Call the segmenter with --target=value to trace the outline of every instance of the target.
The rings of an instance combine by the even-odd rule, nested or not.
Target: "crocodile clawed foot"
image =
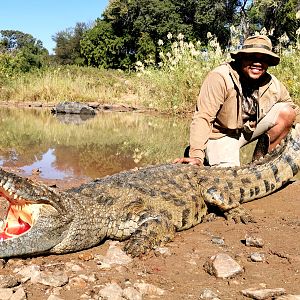
[[[239,206],[237,207],[232,209],[224,213],[226,219],[228,220],[232,220],[236,223],[241,223],[245,224],[252,223],[256,223],[256,222],[252,215],[246,210],[243,207]]]
[[[217,217],[218,216],[214,213],[208,213],[207,215],[203,216],[202,221],[202,223],[205,223],[214,221]]]
[[[167,219],[159,217],[150,218],[139,227],[126,242],[123,250],[134,257],[140,256],[149,252],[153,249],[165,243],[169,242],[174,239],[175,231],[175,227],[169,223]]]
[[[125,243],[124,250],[127,254],[129,254],[133,257],[139,257],[143,255],[148,253],[151,250],[152,246],[149,240],[147,242],[147,239],[137,238],[133,237],[135,238],[131,238]]]

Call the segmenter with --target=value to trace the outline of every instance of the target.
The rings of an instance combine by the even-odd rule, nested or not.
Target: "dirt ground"
[[[104,285],[113,282],[119,284],[122,288],[137,282],[146,282],[164,290],[164,295],[147,295],[142,299],[201,299],[200,295],[207,288],[217,294],[219,299],[247,299],[241,294],[241,290],[252,288],[284,288],[288,294],[300,295],[300,221],[299,217],[300,209],[300,181],[294,181],[283,189],[271,195],[244,205],[257,222],[246,225],[231,223],[222,218],[218,218],[214,221],[201,224],[189,230],[177,234],[174,241],[165,246],[170,250],[169,256],[152,252],[143,258],[135,258],[129,265],[113,267],[106,270],[100,269],[93,258],[99,254],[105,255],[109,245],[109,240],[97,247],[76,253],[61,255],[40,256],[35,258],[11,259],[5,262],[0,274],[12,274],[16,266],[35,264],[45,268],[49,266],[64,266],[68,261],[83,267],[79,273],[95,277],[95,282],[80,282],[76,284],[69,284],[60,288],[59,297],[66,300],[85,299],[99,299],[99,296],[93,298]],[[208,274],[203,267],[204,263],[212,256],[218,253],[227,253],[233,258],[244,268],[244,272],[231,279],[220,279]],[[53,288],[40,284],[33,284],[29,281],[22,284],[29,300],[48,299],[49,295],[53,292]],[[262,248],[258,248],[246,246],[244,242],[246,234],[261,238],[265,244]],[[45,184],[56,184],[59,190],[81,184],[80,182],[71,182],[49,181]],[[248,257],[255,252],[263,253],[265,257],[265,262],[254,262]],[[211,239],[215,237],[221,237],[224,241],[223,245],[216,244]],[[81,298],[83,294],[89,295],[89,297]]]

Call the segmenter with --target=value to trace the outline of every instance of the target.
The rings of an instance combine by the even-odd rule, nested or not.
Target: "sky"
[[[51,39],[55,34],[68,28],[74,28],[77,22],[91,23],[101,16],[105,8],[107,7],[109,0],[27,0],[9,0],[1,1],[0,12],[0,30],[16,30],[30,34],[35,38],[42,41],[44,47],[52,54],[56,43]]]

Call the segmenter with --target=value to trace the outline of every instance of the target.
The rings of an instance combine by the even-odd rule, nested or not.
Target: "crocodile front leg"
[[[236,197],[229,189],[230,188],[223,188],[219,187],[212,185],[214,186],[208,187],[204,187],[201,189],[201,193],[204,200],[207,205],[217,207],[221,212],[225,212],[237,207],[240,205],[239,198]]]
[[[207,205],[217,207],[217,209],[221,211],[224,215],[227,220],[232,220],[236,223],[242,223],[246,224],[255,222],[254,218],[240,205],[240,198],[235,195],[231,192],[229,188],[218,188],[214,186],[207,188],[203,188],[202,193],[204,199]]]
[[[147,214],[142,217],[140,226],[137,229],[130,237],[129,240],[126,241],[124,249],[127,253],[132,255],[134,257],[142,255],[147,253],[151,250],[165,243],[169,242],[173,240],[175,235],[175,227],[169,220],[166,216],[162,215],[153,216]]]
[[[225,218],[228,220],[232,220],[236,223],[242,223],[246,224],[251,223],[256,223],[256,222],[253,216],[242,206],[238,206],[238,207],[232,209],[224,213]]]

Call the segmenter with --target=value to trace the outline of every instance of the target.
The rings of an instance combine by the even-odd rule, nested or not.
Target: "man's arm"
[[[212,124],[216,117],[218,112],[225,100],[227,92],[224,78],[220,74],[216,72],[210,72],[205,79],[201,87],[199,95],[197,102],[196,110],[195,110],[190,128],[190,150],[189,154],[190,158],[197,159],[202,165],[205,155],[204,150],[205,152],[206,145],[212,130]],[[196,160],[192,160],[191,163],[194,164],[199,164]]]

